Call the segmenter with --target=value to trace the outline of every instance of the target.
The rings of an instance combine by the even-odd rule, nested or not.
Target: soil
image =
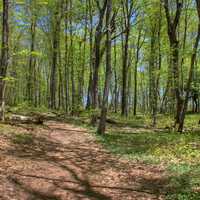
[[[7,127],[14,131],[19,133],[30,134],[33,138],[33,142],[26,144],[17,144],[12,141],[12,133],[7,134],[6,132],[0,134],[0,199],[7,200],[100,200],[141,200],[164,199],[164,194],[167,178],[164,168],[132,162],[111,154],[103,148],[100,144],[95,141],[95,137],[85,129],[61,122],[47,121],[44,126],[30,127],[17,126]]]

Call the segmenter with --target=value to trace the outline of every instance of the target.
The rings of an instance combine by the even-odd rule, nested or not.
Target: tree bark
[[[180,117],[180,121],[178,129],[179,132],[182,132],[183,130],[184,122],[185,118],[185,114],[187,110],[188,105],[188,101],[191,88],[192,80],[193,78],[194,68],[197,52],[200,39],[200,0],[196,0],[197,10],[198,15],[199,19],[198,29],[196,38],[195,43],[193,48],[193,52],[191,58],[191,63],[189,72],[188,77],[187,85],[186,88],[186,92],[184,102],[184,104],[182,105]]]
[[[136,116],[137,110],[137,78],[138,80],[137,73],[138,69],[139,55],[140,50],[141,46],[140,47],[141,33],[142,32],[141,27],[138,34],[137,44],[136,51],[135,62],[134,77],[134,106],[133,111],[135,116]]]
[[[107,3],[106,21],[106,26],[107,30],[106,37],[106,67],[105,82],[103,99],[101,107],[101,115],[99,125],[97,132],[97,133],[102,134],[106,133],[105,132],[106,124],[106,118],[108,106],[108,101],[109,91],[111,76],[111,39],[111,24],[110,20],[112,9],[112,0],[108,0]]]
[[[170,16],[169,4],[168,0],[164,0],[164,4],[165,12],[167,20],[168,36],[170,43],[171,58],[170,65],[170,72],[168,73],[172,74],[172,76],[174,84],[172,94],[172,99],[174,96],[176,100],[175,123],[175,128],[180,121],[180,116],[181,108],[183,104],[183,99],[181,93],[180,83],[179,76],[179,41],[177,35],[177,28],[180,20],[183,2],[184,1],[177,0],[176,3],[176,10],[174,19],[173,20],[171,14]]]
[[[36,17],[33,10],[34,5],[31,5],[32,10],[31,13],[32,17],[31,15],[31,26],[30,30],[31,34],[31,42],[30,49],[29,66],[28,76],[27,91],[27,98],[28,102],[32,104],[33,102],[33,95],[34,85],[33,87],[34,81],[34,76],[33,78],[35,67],[35,63],[33,53],[35,50],[35,39],[36,33],[35,35],[36,27]]]
[[[68,6],[69,6],[68,2],[70,1],[66,0],[65,3],[65,20],[64,18],[65,22],[65,56],[64,58],[65,62],[64,60],[65,70],[65,110],[68,115],[69,111],[70,104],[69,89],[69,84],[70,86],[69,81],[70,77],[69,68],[69,61],[68,56],[69,52],[68,43],[68,22],[69,16],[68,18],[69,13],[68,15],[69,10]]]
[[[53,24],[53,28],[52,49],[52,63],[51,67],[50,82],[50,108],[52,109],[56,109],[56,97],[57,73],[57,66],[59,42],[60,30],[61,20],[62,16],[61,11],[62,2],[56,2],[57,6],[56,4],[57,7],[54,14]]]
[[[87,98],[86,109],[90,109],[91,105],[92,97],[92,83],[93,67],[93,22],[92,9],[91,0],[88,0],[89,15],[90,27],[89,39],[90,53],[90,60],[89,67],[90,65],[89,72],[89,80],[87,92]]]
[[[96,28],[95,36],[94,53],[93,71],[92,86],[92,108],[95,109],[97,108],[98,102],[98,87],[99,71],[101,56],[101,42],[103,34],[102,30],[103,26],[103,21],[106,9],[107,0],[104,0],[103,7],[101,8],[99,6],[99,19],[98,24]],[[96,1],[98,5],[99,5],[98,1]]]
[[[128,0],[121,2],[123,10],[123,17],[125,30],[124,33],[125,40],[123,48],[122,67],[122,80],[121,105],[121,115],[124,116],[128,116],[128,98],[127,100],[128,94],[128,90],[127,86],[128,82],[128,66],[129,42],[130,31],[131,23],[131,19],[133,12],[133,2],[132,0],[130,4]]]
[[[2,32],[2,42],[1,51],[0,70],[0,120],[4,121],[5,119],[5,90],[6,84],[4,79],[5,79],[7,72],[8,65],[9,59],[9,21],[9,0],[3,0],[3,13]]]

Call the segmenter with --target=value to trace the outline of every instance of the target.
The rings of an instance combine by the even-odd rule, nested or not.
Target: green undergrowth
[[[200,134],[196,133],[184,133],[184,134],[165,132],[144,132],[136,133],[132,132],[132,133],[119,132],[115,131],[116,132],[110,132],[103,136],[98,136],[98,140],[108,149],[112,152],[130,159],[133,159],[146,162],[155,163],[161,163],[166,164],[171,163],[176,164],[180,164],[184,163],[193,164],[200,162]]]
[[[115,123],[107,123],[107,131],[105,135],[101,136],[94,134],[99,142],[108,150],[112,153],[135,162],[165,167],[166,171],[169,175],[168,188],[166,198],[168,200],[195,200],[200,199],[200,176],[200,127],[199,123],[200,116],[197,114],[190,114],[186,116],[185,127],[185,132],[181,134],[174,132],[170,128],[173,123],[173,117],[168,115],[158,115],[157,128],[151,128],[151,117],[148,115],[129,116],[128,118],[122,117],[118,114],[110,113],[107,118],[114,120]],[[87,128],[90,132],[95,133],[97,126],[90,126],[91,115],[99,113],[89,111],[91,112],[81,112],[76,116],[65,116],[65,122],[70,123]],[[33,139],[31,135],[25,134],[15,134],[13,138],[13,142],[19,144],[30,144]],[[17,108],[17,112],[22,111],[30,112],[28,111],[22,105],[22,109]]]
[[[107,149],[114,154],[134,161],[140,163],[151,164],[159,166],[164,166],[169,175],[169,183],[168,187],[172,188],[167,192],[166,199],[179,200],[200,200],[200,150],[200,134],[198,121],[200,117],[195,114],[186,116],[186,131],[182,134],[170,131],[170,129],[166,129],[172,121],[169,116],[159,116],[158,121],[158,125],[156,130],[150,128],[150,122],[148,117],[141,118],[139,117],[134,119],[134,123],[127,129],[119,128],[119,127],[108,129],[108,132],[103,136],[97,136],[97,140]],[[125,124],[131,123],[131,118]]]
[[[200,133],[187,133],[183,134],[166,132],[164,133],[155,132],[149,133],[142,132],[140,133],[121,133],[116,131],[114,132],[110,132],[103,136],[97,136],[99,142],[107,149],[114,154],[121,156],[140,163],[151,164],[159,166],[164,166],[169,174],[169,183],[168,187],[171,188],[167,193],[167,199],[188,200],[192,199],[193,200],[200,199],[200,193],[198,192],[195,193],[194,190],[200,188]]]
[[[22,133],[15,133],[17,134],[13,134],[12,138],[12,142],[15,144],[20,145],[30,145],[32,144],[34,139],[33,140],[33,136],[32,134]]]
[[[8,139],[14,144],[19,145],[28,145],[32,144],[34,140],[34,135],[29,132],[23,132],[18,130],[15,126],[11,126],[6,124],[0,124],[0,136],[6,137]]]
[[[10,107],[5,110],[11,113],[13,113],[25,115],[30,115],[30,113],[47,113],[52,112],[49,109],[44,106],[36,107],[32,105],[29,105],[28,102],[24,102],[24,103],[19,104],[13,107]]]

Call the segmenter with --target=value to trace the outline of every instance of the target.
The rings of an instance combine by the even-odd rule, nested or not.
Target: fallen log
[[[37,125],[43,124],[44,120],[44,117],[42,115],[34,116],[30,116],[16,115],[14,114],[10,116],[6,119],[8,122],[15,123],[30,124],[39,124]]]
[[[99,119],[100,121],[100,116],[96,115],[93,115],[91,118],[91,122],[89,122],[93,125],[95,125],[96,124]],[[115,125],[120,123],[112,119],[108,118],[107,117],[106,122],[109,124],[114,124]]]

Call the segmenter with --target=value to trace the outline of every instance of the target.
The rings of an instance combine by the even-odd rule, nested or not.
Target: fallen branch
[[[100,120],[100,116],[96,115],[93,115],[91,118],[91,123],[92,125],[96,124],[97,121]],[[112,124],[118,124],[120,123],[112,119],[108,118],[106,120],[107,123]]]
[[[8,122],[12,124],[18,123],[27,124],[43,124],[44,120],[44,116],[40,115],[32,116],[14,115],[9,116],[6,120]]]

